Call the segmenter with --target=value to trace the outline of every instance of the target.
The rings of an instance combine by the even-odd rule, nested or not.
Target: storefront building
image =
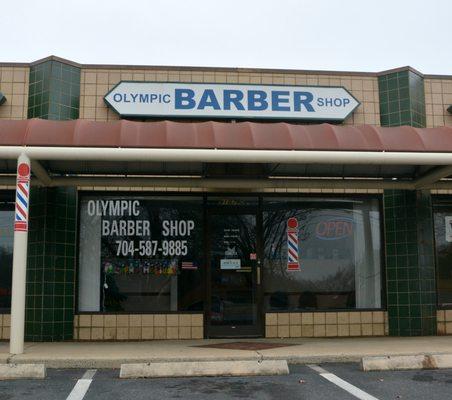
[[[25,200],[29,208],[25,303],[25,341],[194,339],[220,337],[312,337],[452,335],[452,167],[452,76],[425,75],[409,67],[376,73],[169,67],[81,65],[53,56],[30,64],[0,63],[0,241],[0,339],[10,339],[14,227],[21,222],[16,203]],[[20,153],[31,159],[30,201],[16,197],[16,174]]]

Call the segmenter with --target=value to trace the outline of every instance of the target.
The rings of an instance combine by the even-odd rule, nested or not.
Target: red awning
[[[71,147],[112,147],[135,148],[176,148],[268,150],[314,150],[424,152],[452,152],[452,127],[424,128],[415,128],[407,126],[386,128],[367,125],[354,126],[325,124],[309,125],[300,125],[284,123],[260,123],[250,122],[226,123],[209,121],[192,123],[167,121],[151,122],[138,122],[123,120],[111,122],[97,122],[84,120],[58,121],[32,119],[28,120],[0,120],[0,146],[48,146]]]

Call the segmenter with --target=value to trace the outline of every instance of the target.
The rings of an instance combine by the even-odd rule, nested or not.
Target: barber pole
[[[296,218],[293,217],[288,219],[287,224],[287,248],[288,254],[287,271],[296,271],[300,270],[299,260],[298,251],[299,253],[298,242],[298,222]]]
[[[30,168],[29,163],[23,162],[18,165],[17,172],[16,192],[15,213],[15,218],[14,231],[28,231],[28,216],[29,200],[30,178]]]
[[[10,343],[10,353],[15,354],[22,354],[24,349],[24,332],[25,310],[26,276],[27,253],[28,237],[29,203],[30,185],[30,160],[25,154],[21,154],[18,159],[17,165],[16,194],[14,232],[13,264],[12,279],[11,314]]]

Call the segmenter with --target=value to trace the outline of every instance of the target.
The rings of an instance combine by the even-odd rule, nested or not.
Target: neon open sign
[[[316,238],[323,240],[336,240],[344,238],[352,235],[353,231],[353,219],[349,218],[340,217],[338,218],[334,218],[326,219],[317,223],[315,230]]]

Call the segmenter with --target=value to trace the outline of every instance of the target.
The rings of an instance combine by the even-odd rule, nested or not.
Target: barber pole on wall
[[[16,191],[15,214],[15,218],[14,231],[21,231],[25,232],[28,231],[28,217],[29,203],[30,181],[30,167],[28,163],[23,162],[18,165],[17,172]]]
[[[298,222],[296,218],[292,217],[287,220],[287,248],[288,254],[287,271],[296,271],[300,270],[299,258],[298,237]]]

